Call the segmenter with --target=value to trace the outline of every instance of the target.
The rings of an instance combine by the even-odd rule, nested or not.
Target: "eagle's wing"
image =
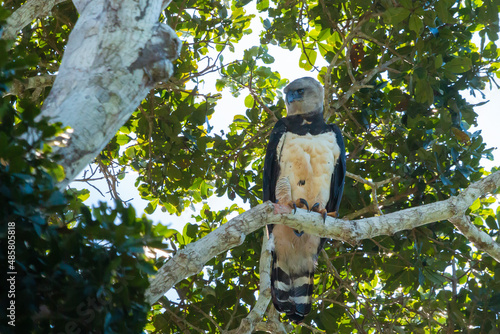
[[[340,148],[340,155],[334,169],[334,172],[331,179],[330,196],[329,200],[326,205],[327,212],[338,212],[338,211],[343,193],[345,176],[346,172],[346,154],[345,147],[342,135],[340,130],[336,124],[330,124],[331,127],[336,136],[337,143]]]
[[[345,176],[346,172],[346,155],[345,146],[342,135],[340,130],[336,124],[331,124],[329,125],[336,136],[337,145],[339,146],[340,150],[340,154],[335,166],[333,174],[331,179],[330,190],[330,197],[326,205],[325,209],[329,212],[334,212],[338,214],[340,204],[343,193]],[[322,238],[318,247],[318,254],[322,249],[324,245],[328,238]]]
[[[263,201],[267,201],[269,200],[275,203],[277,199],[276,198],[276,185],[278,178],[280,170],[278,158],[280,153],[276,151],[281,138],[286,132],[287,130],[285,123],[280,119],[275,125],[271,133],[267,149],[264,163],[263,184]]]

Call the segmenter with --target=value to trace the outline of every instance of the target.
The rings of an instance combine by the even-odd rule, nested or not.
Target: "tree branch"
[[[384,206],[389,205],[412,193],[416,191],[415,187],[411,192],[403,194],[398,195],[388,200],[385,200],[381,202],[378,201],[377,188],[385,185],[388,183],[396,181],[400,179],[399,175],[385,180],[374,182],[352,173],[346,171],[346,176],[351,178],[359,182],[367,185],[372,188],[372,203],[364,208],[346,215],[343,219],[353,219],[365,214],[369,212],[373,212],[379,214],[383,214],[381,208]]]
[[[237,334],[252,333],[257,325],[260,323],[271,299],[270,284],[271,255],[268,246],[268,239],[266,234],[264,234],[259,265],[260,282],[259,295],[258,299],[254,306],[246,318],[241,321],[240,325],[237,329],[226,332],[229,334]]]
[[[260,332],[261,331],[270,333],[283,334],[289,333],[291,329],[287,331],[286,327],[288,327],[285,323],[275,322],[260,322],[256,325],[255,330]]]
[[[52,86],[55,80],[56,76],[55,75],[51,75],[45,74],[47,75],[34,76],[21,81],[19,80],[14,80],[10,90],[5,93],[4,96],[13,95],[24,97],[27,90],[42,90],[46,87]],[[36,93],[33,93],[33,97],[36,98],[40,95]]]
[[[188,245],[165,263],[158,271],[156,276],[152,278],[150,287],[146,293],[146,297],[151,304],[156,301],[174,285],[184,278],[200,272],[208,260],[217,255],[243,243],[246,235],[268,224],[283,224],[307,233],[355,244],[365,239],[383,235],[391,235],[398,231],[407,230],[433,222],[448,220],[463,214],[476,199],[485,194],[495,191],[500,185],[500,170],[467,187],[458,195],[445,200],[384,215],[356,220],[344,220],[327,217],[325,222],[320,214],[309,213],[305,210],[299,209],[294,215],[290,207],[266,202],[255,207],[232,219],[228,222],[198,241]],[[499,261],[498,246],[492,238],[485,234],[478,238],[470,241],[480,243],[480,248]],[[463,232],[466,236],[471,235],[467,232]]]
[[[80,13],[78,20],[69,37],[57,76],[49,95],[44,101],[40,117],[48,116],[55,122],[61,122],[63,127],[70,126],[73,132],[67,146],[58,148],[54,151],[63,157],[60,164],[65,168],[66,178],[57,185],[62,189],[79,174],[104,147],[130,116],[157,81],[165,81],[171,76],[173,69],[172,61],[178,57],[181,44],[175,32],[167,25],[157,22],[162,9],[162,0],[126,0],[110,3],[104,0],[73,0]]]
[[[399,175],[385,180],[375,182],[364,178],[358,175],[348,172],[346,172],[346,176],[351,178],[361,183],[366,184],[369,186],[373,188],[378,188],[387,184],[388,183],[396,181],[400,179]]]
[[[5,29],[1,38],[6,39],[14,39],[18,31],[19,31],[31,22],[39,17],[48,16],[52,8],[60,3],[67,1],[68,0],[28,0],[10,16],[7,20],[7,25]]]
[[[489,235],[482,231],[474,225],[471,221],[469,216],[464,215],[460,215],[449,219],[449,220],[469,241],[473,242],[476,247],[492,256],[496,261],[500,263],[500,244],[496,243]]]

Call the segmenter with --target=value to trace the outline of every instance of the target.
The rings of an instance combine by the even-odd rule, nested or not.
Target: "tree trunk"
[[[56,152],[63,156],[61,163],[65,170],[66,177],[59,185],[62,189],[78,175],[99,153],[127,120],[156,82],[165,81],[172,75],[173,68],[172,61],[178,57],[181,44],[174,31],[168,26],[158,22],[160,14],[164,5],[162,0],[74,0],[74,4],[79,12],[80,16],[69,38],[57,77],[49,95],[44,103],[40,117],[50,117],[52,122],[61,122],[63,126],[71,127],[69,140],[65,146],[56,148]]]

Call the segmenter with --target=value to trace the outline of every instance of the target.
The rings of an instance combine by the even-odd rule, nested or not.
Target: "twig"
[[[313,333],[326,333],[326,331],[323,331],[309,325],[305,323],[301,323],[300,326],[303,327],[304,327],[308,329]]]
[[[360,296],[354,288],[349,283],[342,280],[335,267],[330,263],[331,269],[335,274],[335,277],[340,281],[342,286],[346,287],[355,298],[365,305],[366,309],[370,315],[371,315],[375,322],[375,326],[377,330],[377,332],[381,333],[383,332],[380,323],[373,313],[372,308],[373,310],[373,308],[368,298],[367,298],[363,295],[364,302],[360,300]],[[328,263],[329,261],[328,257],[325,251],[323,255],[326,257],[327,261]],[[360,331],[365,332],[362,328],[359,328]],[[347,311],[347,304],[345,307]]]
[[[231,312],[230,318],[227,322],[225,328],[225,332],[227,331],[234,319],[237,313],[238,308],[239,304],[237,301],[233,307],[232,314]],[[240,300],[242,291],[244,290],[240,289],[238,292],[235,300]],[[240,274],[241,276],[241,273]]]
[[[194,304],[190,304],[190,306],[192,306],[194,308],[199,312],[207,319],[218,329],[221,334],[223,331],[222,329],[214,319],[209,315],[201,309],[201,308]]]
[[[180,18],[181,16],[184,12],[186,6],[187,0],[184,0],[179,7],[175,21],[170,25],[173,28],[171,29],[177,30],[177,26]]]
[[[300,25],[297,29],[297,34],[300,40],[301,44],[302,51],[306,58],[308,62],[315,70],[319,72],[319,71],[318,67],[313,64],[309,57],[308,53],[306,52],[306,48],[304,44],[303,37],[303,36],[300,31],[301,31],[303,24],[303,13],[305,2],[302,2],[302,5],[300,9],[299,14],[298,22]]]
[[[260,97],[260,96],[257,95],[255,91],[252,87],[252,76],[250,76],[250,80],[249,81],[246,85],[235,80],[230,77],[229,78],[235,83],[241,87],[244,88],[248,89],[251,95],[258,104],[268,113],[271,118],[273,122],[273,124],[278,120],[274,114],[263,102]]]
[[[358,31],[357,35],[358,37],[372,42],[378,45],[383,48],[385,48],[405,62],[411,65],[414,65],[414,63],[403,56],[395,50],[394,49],[367,35],[361,31]]]
[[[98,156],[96,159],[97,166],[98,165],[101,172],[104,176],[108,185],[108,188],[113,199],[118,200],[122,202],[124,202],[120,197],[118,193],[116,188],[117,182],[116,177],[113,173],[109,172],[108,166],[103,163],[101,159]]]
[[[357,181],[367,185],[371,187],[372,189],[372,199],[373,203],[369,206],[378,212],[378,214],[382,215],[384,213],[381,211],[381,207],[379,204],[377,196],[377,188],[378,188],[387,184],[388,183],[393,182],[400,179],[399,175],[382,181],[374,182],[361,177],[361,176],[348,172],[346,172],[346,176],[347,176]]]
[[[261,331],[271,333],[282,334],[286,334],[290,332],[290,330],[287,330],[284,323],[276,322],[259,322],[255,327],[256,332],[257,331]]]
[[[269,108],[269,107],[265,105],[261,99],[255,92],[251,87],[246,87],[248,88],[251,95],[258,104],[268,113],[271,118],[273,122],[277,122],[278,120],[276,116],[274,114]]]
[[[340,282],[340,286],[344,287],[348,290],[358,299],[359,297],[348,282],[344,282],[336,269],[331,263],[325,250],[323,248],[322,253],[327,263],[327,267],[332,275],[334,277]],[[366,333],[356,320],[356,319],[352,314],[350,310],[350,307],[348,306],[344,303],[340,303],[340,305],[344,308],[351,319],[351,323],[357,328],[359,332],[364,333]]]
[[[330,118],[335,110],[337,110],[346,103],[353,94],[362,88],[371,87],[366,85],[373,77],[379,73],[384,71],[391,65],[401,59],[395,57],[384,63],[378,66],[367,72],[364,78],[361,82],[355,84],[350,87],[347,92],[342,95],[342,97],[332,104],[332,106],[327,110],[325,110],[324,117],[326,119]]]
[[[388,199],[379,202],[379,206],[383,207],[392,205],[393,204],[404,198],[406,198],[411,195],[415,193],[416,193],[417,189],[415,186],[408,191],[407,192],[396,195]],[[364,215],[371,212],[375,212],[376,211],[372,202],[371,204],[361,209],[351,213],[344,216],[343,215],[343,219],[351,220]]]
[[[357,181],[367,185],[373,188],[378,188],[392,182],[396,181],[400,179],[400,176],[395,176],[391,178],[385,180],[374,182],[367,179],[361,177],[361,176],[348,172],[346,172],[346,176],[351,178]]]
[[[153,112],[154,114],[154,107],[152,103],[154,97],[152,93],[150,91],[149,98],[150,103],[149,107],[151,115],[150,115],[146,113],[141,105],[138,107],[141,113],[146,119],[148,123],[147,144],[148,142],[148,154],[149,160],[147,166],[147,173],[149,180],[153,181],[152,174],[152,166],[153,162],[152,155],[152,135],[154,123],[153,117],[154,118]],[[153,193],[156,192],[156,188],[154,186],[153,189]]]
[[[193,325],[184,318],[181,317],[177,315],[167,307],[165,307],[166,312],[171,316],[181,330],[182,330],[186,333],[190,333],[189,329],[182,325],[181,324],[183,323],[189,327],[190,327],[200,333],[204,333],[207,331],[205,331],[200,328]]]

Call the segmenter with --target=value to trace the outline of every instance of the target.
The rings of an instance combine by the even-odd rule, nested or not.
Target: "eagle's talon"
[[[323,223],[326,223],[326,219],[327,215],[326,209],[322,214],[323,219]]]
[[[296,203],[299,208],[301,208],[305,206],[308,212],[310,211],[309,208],[308,202],[305,199],[301,198],[297,200]]]
[[[319,212],[318,209],[320,205],[320,204],[321,203],[317,202],[312,206],[310,211]]]
[[[297,237],[301,237],[304,233],[304,231],[299,232],[298,230],[294,229],[294,233]]]
[[[334,212],[328,212],[327,215],[334,218],[338,218],[338,212],[336,211],[332,211]]]

